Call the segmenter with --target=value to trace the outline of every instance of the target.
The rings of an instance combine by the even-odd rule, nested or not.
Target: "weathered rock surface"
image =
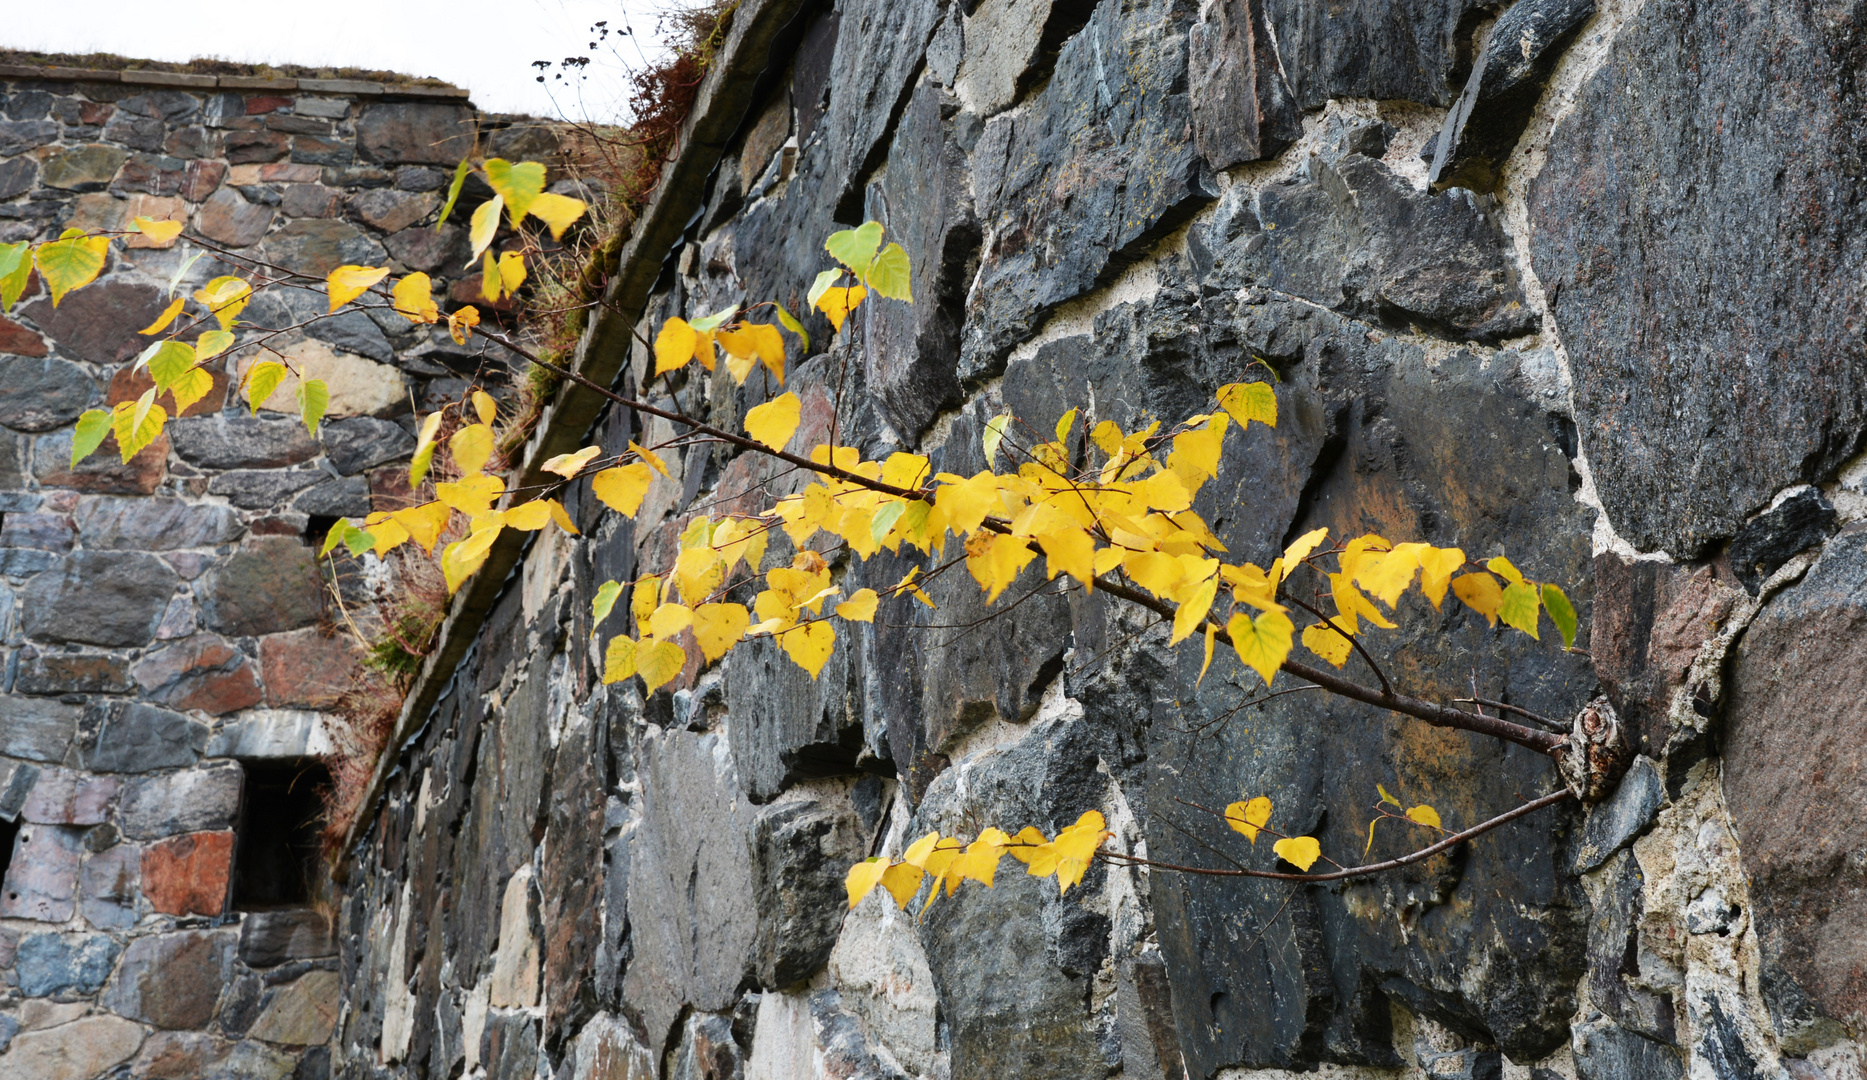
[[[1833,281],[1858,279],[1867,267],[1867,239],[1854,212],[1863,175],[1853,167],[1864,106],[1858,96],[1832,94],[1837,74],[1859,67],[1863,43],[1839,24],[1802,9],[1732,11],[1693,5],[1641,9],[1614,40],[1607,58],[1555,130],[1529,202],[1534,260],[1571,358],[1580,439],[1613,525],[1636,548],[1693,557],[1727,536],[1785,486],[1826,479],[1859,448],[1867,423],[1867,355],[1858,333],[1863,301],[1857,290],[1830,288]],[[1718,72],[1723,93],[1702,94],[1705,72]]]
[[[185,771],[138,777],[125,783],[119,804],[118,821],[125,835],[134,839],[157,838],[180,833],[230,829],[239,806],[242,773],[238,765],[227,763]]]
[[[138,552],[101,552],[81,551],[66,557],[58,568],[35,577],[22,591],[22,628],[30,637],[49,642],[68,642],[106,646],[142,646],[150,642],[180,578],[158,558]]]
[[[181,931],[137,939],[125,950],[115,980],[103,996],[101,1003],[121,1016],[171,1030],[203,1028],[212,1017],[220,991],[230,975],[237,934],[233,931]]]
[[[294,538],[256,537],[203,578],[197,589],[204,625],[227,636],[259,635],[297,629],[316,621],[322,606],[322,591],[313,550]]]
[[[236,515],[226,507],[193,504],[177,499],[98,496],[82,499],[72,515],[87,550],[167,551],[185,548],[209,547],[237,540],[244,531]]]
[[[768,808],[757,815],[753,828],[754,902],[760,917],[755,953],[760,986],[787,987],[809,978],[827,962],[842,924],[842,911],[836,900],[848,867],[867,855],[855,815],[826,805],[791,801]]]

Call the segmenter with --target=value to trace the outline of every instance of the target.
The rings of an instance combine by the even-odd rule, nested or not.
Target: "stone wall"
[[[266,769],[310,767],[333,747],[332,705],[349,684],[357,649],[312,547],[335,517],[404,505],[413,408],[455,399],[486,362],[441,334],[357,312],[275,340],[278,347],[332,386],[332,414],[315,438],[294,417],[288,394],[254,416],[237,388],[245,351],[216,366],[213,391],[126,466],[112,443],[72,469],[70,425],[83,409],[133,398],[148,386],[128,364],[148,340],[138,336],[176,288],[190,291],[231,267],[209,254],[169,281],[201,243],[317,275],[348,261],[433,273],[450,309],[476,289],[461,227],[431,228],[453,164],[479,140],[486,152],[534,158],[552,145],[537,126],[478,115],[451,86],[0,67],[0,241],[54,238],[63,228],[125,229],[136,214],[186,222],[183,238],[162,249],[135,240],[112,256],[103,278],[54,307],[37,283],[0,321],[0,804],[7,862],[0,918],[0,1076],[324,1077],[339,980],[327,884],[282,910],[241,877],[263,873],[281,814],[306,811],[253,779]],[[250,326],[279,329],[324,306],[322,293],[268,291],[243,316]],[[372,581],[352,576],[340,583],[352,616],[369,600]],[[484,376],[505,395],[504,366],[495,362]]]

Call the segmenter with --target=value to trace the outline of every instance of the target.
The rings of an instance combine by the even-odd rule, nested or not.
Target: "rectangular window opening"
[[[237,828],[232,890],[234,910],[256,911],[305,906],[313,901],[318,887],[325,795],[332,783],[324,763],[313,759],[241,761],[245,771],[243,796]]]

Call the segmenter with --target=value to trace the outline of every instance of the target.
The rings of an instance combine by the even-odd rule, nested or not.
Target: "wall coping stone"
[[[111,70],[67,67],[0,64],[0,78],[70,82],[98,82],[243,91],[299,91],[360,97],[422,98],[463,100],[471,97],[468,89],[448,84],[424,83],[385,83],[358,79],[270,78],[240,75],[211,75],[148,69]]]

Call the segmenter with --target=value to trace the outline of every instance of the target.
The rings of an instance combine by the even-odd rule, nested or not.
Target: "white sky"
[[[109,52],[131,57],[178,61],[207,56],[242,62],[363,67],[436,77],[470,89],[474,103],[484,110],[603,121],[617,119],[623,96],[623,62],[640,67],[644,54],[654,55],[655,13],[678,4],[680,0],[265,0],[246,4],[192,0],[5,0],[6,16],[0,24],[0,46],[60,53]],[[590,25],[606,19],[612,32],[574,88],[571,76],[538,84],[531,62],[589,54]],[[626,23],[633,27],[640,46],[618,33]]]

